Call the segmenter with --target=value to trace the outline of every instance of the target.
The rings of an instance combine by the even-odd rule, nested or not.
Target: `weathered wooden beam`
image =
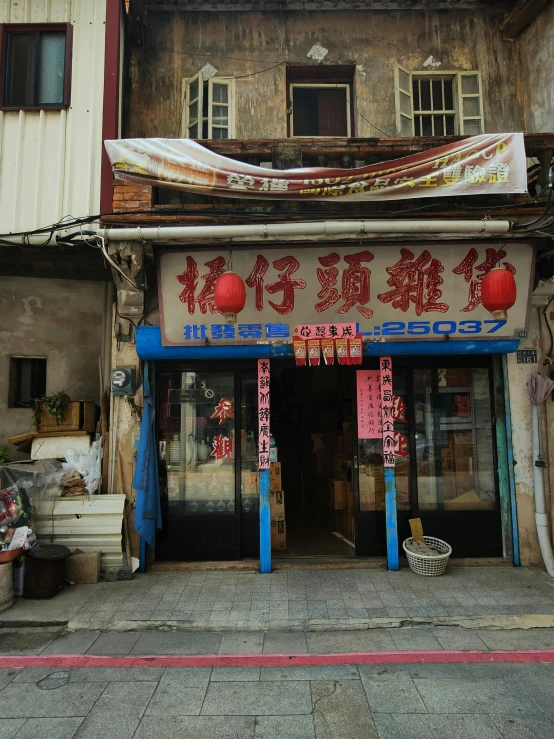
[[[551,0],[518,0],[518,1],[500,24],[499,29],[502,33],[504,39],[509,40],[515,39],[519,33],[537,17]]]
[[[316,11],[359,10],[391,10],[396,12],[402,9],[415,11],[420,10],[483,10],[490,11],[503,10],[509,7],[509,0],[363,0],[358,0],[354,3],[349,0],[318,0]],[[146,8],[151,11],[166,12],[187,11],[191,12],[252,11],[309,11],[314,10],[314,0],[152,0],[146,0]]]
[[[470,137],[464,136],[445,136],[439,137],[390,138],[341,138],[337,137],[297,138],[290,141],[302,148],[304,159],[314,159],[320,156],[326,156],[331,161],[339,160],[343,155],[349,155],[359,161],[364,161],[370,157],[375,157],[383,161],[426,151],[433,148],[453,143]],[[273,148],[287,141],[282,139],[259,139],[245,140],[231,139],[229,140],[199,140],[200,144],[219,154],[233,159],[244,160],[249,157],[254,157],[262,161],[271,161]],[[525,148],[528,156],[538,156],[541,152],[554,149],[554,132],[550,133],[533,133],[525,134]]]

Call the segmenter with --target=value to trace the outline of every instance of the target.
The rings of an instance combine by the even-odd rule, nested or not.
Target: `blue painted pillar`
[[[260,548],[260,573],[271,573],[271,532],[270,509],[270,470],[259,470],[259,488],[260,492],[259,505]]]
[[[395,472],[395,467],[384,467],[385,493],[386,532],[387,540],[387,564],[388,570],[400,570],[399,558],[396,497]]]

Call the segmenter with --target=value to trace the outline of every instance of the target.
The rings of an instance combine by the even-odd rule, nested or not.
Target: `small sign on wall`
[[[518,364],[537,364],[537,350],[517,350],[516,355]]]

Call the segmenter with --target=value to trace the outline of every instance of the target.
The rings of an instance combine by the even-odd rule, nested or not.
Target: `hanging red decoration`
[[[240,276],[233,272],[229,271],[224,273],[217,279],[214,289],[214,300],[217,310],[224,314],[227,323],[236,323],[236,314],[244,309],[246,301],[246,289],[244,281]]]
[[[497,320],[507,320],[507,310],[513,307],[516,301],[517,293],[516,284],[514,276],[511,272],[506,269],[499,267],[490,270],[483,278],[481,285],[481,300],[482,304],[493,316]]]

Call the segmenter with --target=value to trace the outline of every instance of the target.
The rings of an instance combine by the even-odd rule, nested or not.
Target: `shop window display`
[[[171,373],[161,377],[162,387],[159,417],[164,449],[167,480],[167,504],[169,514],[232,514],[235,509],[235,422],[234,374],[186,371],[181,373]]]

